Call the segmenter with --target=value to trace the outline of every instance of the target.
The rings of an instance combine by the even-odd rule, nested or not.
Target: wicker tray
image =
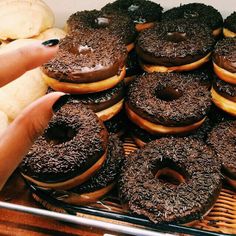
[[[193,226],[189,227],[174,224],[156,225],[146,219],[139,216],[134,216],[129,213],[124,211],[119,203],[119,201],[115,194],[110,194],[95,204],[88,206],[78,206],[66,204],[55,198],[48,192],[29,184],[34,199],[47,209],[59,212],[82,216],[86,215],[87,216],[109,222],[110,221],[125,225],[130,224],[133,226],[151,229],[157,231],[173,232],[176,233],[194,235],[231,235],[236,234],[236,193],[225,184],[222,190],[219,197],[213,208],[208,215],[201,220],[195,223]],[[125,138],[124,146],[125,154],[128,155],[133,151],[137,149],[137,147],[131,138]]]

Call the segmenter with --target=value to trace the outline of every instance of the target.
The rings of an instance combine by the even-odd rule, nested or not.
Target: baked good
[[[64,190],[72,188],[86,181],[100,168],[106,159],[107,147],[107,142],[108,136],[105,127],[95,114],[95,113],[77,101],[73,100],[70,100],[54,113],[53,117],[43,135],[37,139],[27,155],[23,160],[20,167],[22,175],[30,182],[44,188]]]
[[[204,123],[206,116],[210,109],[211,104],[210,93],[205,85],[200,82],[198,77],[196,74],[166,73],[153,73],[140,76],[133,81],[128,88],[126,104],[126,109],[129,119],[137,125],[142,128],[153,134],[172,134],[187,133],[196,129]]]
[[[120,196],[123,201],[133,213],[145,216],[155,223],[188,223],[202,218],[212,207],[219,195],[221,188],[221,184],[220,163],[212,149],[202,142],[198,140],[189,138],[162,138],[162,139],[150,142],[141,149],[134,152],[128,157],[125,160],[121,175],[120,184]]]
[[[79,33],[82,31],[92,31],[100,29],[104,29],[108,30],[111,34],[115,34],[118,37],[120,37],[126,46],[128,51],[131,51],[134,47],[134,42],[136,37],[136,33],[134,24],[130,18],[126,15],[122,13],[112,12],[114,13],[106,13],[102,11],[94,10],[90,11],[85,11],[77,12],[70,16],[67,22],[67,32],[72,35],[74,31]]]
[[[151,28],[154,24],[154,22],[159,22],[161,19],[162,12],[163,8],[158,4],[154,2],[146,0],[117,0],[112,3],[109,3],[102,8],[103,11],[108,12],[119,12],[127,14],[133,21],[136,25],[136,30],[139,31],[149,28]]]
[[[162,72],[183,71],[187,71],[197,69],[209,60],[214,47],[215,41],[209,30],[205,25],[201,25],[193,21],[177,20],[173,22],[169,21],[156,24],[154,28],[146,30],[140,33],[137,39],[136,50],[141,61],[141,65],[146,72]]]
[[[107,158],[102,167],[97,171],[95,175],[91,177],[88,181],[66,192],[66,195],[64,191],[61,197],[60,192],[55,192],[54,196],[58,197],[62,201],[70,204],[79,205],[91,203],[95,202],[109,192],[115,186],[119,176],[124,159],[124,152],[123,148],[122,143],[115,134],[109,137],[108,145]]]
[[[235,117],[236,117],[236,85],[227,83],[224,81],[217,78],[216,78],[213,84],[211,91],[212,100],[216,106],[220,108],[222,110]]]
[[[197,22],[203,23],[207,25],[211,30],[213,35],[216,37],[220,35],[222,31],[223,21],[223,19],[219,11],[214,8],[214,7],[200,3],[188,3],[190,4],[185,4],[178,7],[175,7],[163,13],[162,21],[174,21],[178,19],[184,19],[185,21],[194,20]]]
[[[234,12],[226,18],[224,22],[224,24],[223,33],[225,37],[235,37],[236,35],[236,12]]]
[[[32,38],[45,41],[51,39],[61,39],[65,38],[66,34],[67,33],[63,30],[59,28],[54,28],[56,27],[52,28],[46,30],[42,32],[38,35]]]
[[[217,76],[221,79],[229,83],[236,84],[236,38],[226,38],[222,40],[217,42],[213,55],[213,58],[214,70]]]
[[[4,40],[11,39],[29,38],[38,35],[43,31],[54,26],[54,16],[52,11],[46,4],[46,3],[41,0],[2,0],[0,3],[0,16],[1,20],[0,25],[0,39]]]
[[[127,52],[125,46],[120,39],[106,31],[98,30],[91,32],[80,32],[78,35],[68,36],[60,41],[59,51],[55,57],[47,63],[43,65],[42,69],[44,73],[44,79],[49,86],[55,90],[66,92],[72,94],[85,94],[98,92],[112,88],[121,81],[122,81],[125,75],[125,61],[127,57]]]
[[[222,172],[224,176],[228,183],[232,185],[235,189],[236,187],[236,148],[235,144],[236,134],[236,121],[225,121],[227,122],[222,122],[217,125],[212,131],[209,135],[208,142],[212,147],[215,151],[217,156],[221,162],[222,164]]]

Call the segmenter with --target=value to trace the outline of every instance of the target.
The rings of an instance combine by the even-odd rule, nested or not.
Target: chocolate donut
[[[213,55],[213,58],[214,70],[217,76],[221,79],[229,83],[236,84],[236,38],[226,38],[222,40],[217,42]]]
[[[199,127],[204,121],[211,105],[210,93],[207,87],[200,82],[196,74],[164,73],[152,73],[150,74],[146,74],[139,77],[132,82],[128,88],[126,106],[127,113],[130,120],[142,128],[153,134],[176,134],[189,132]]]
[[[108,143],[108,149],[107,158],[101,169],[98,170],[95,175],[91,177],[88,181],[78,186],[63,194],[63,196],[59,196],[60,200],[72,204],[78,205],[91,203],[96,201],[107,193],[114,187],[119,176],[124,159],[124,152],[122,143],[116,135],[110,135]]]
[[[225,121],[227,122],[222,122],[217,125],[212,131],[209,135],[208,142],[213,148],[215,151],[218,157],[222,163],[222,171],[227,181],[235,188],[236,188],[236,148],[235,144],[236,136],[236,121]]]
[[[137,32],[153,26],[153,22],[159,22],[161,18],[163,8],[158,4],[151,1],[145,0],[116,0],[115,2],[111,3],[109,3],[102,8],[103,11],[108,12],[121,12],[127,14],[133,21],[136,25]]]
[[[175,7],[163,13],[162,21],[174,21],[178,19],[183,19],[187,21],[192,19],[196,21],[197,22],[203,23],[208,25],[208,27],[212,30],[212,34],[217,37],[221,32],[222,27],[223,23],[223,19],[219,11],[212,7],[201,3],[192,3],[188,4],[182,5],[178,7]]]
[[[20,168],[22,174],[26,179],[35,184],[42,187],[56,189],[70,189],[84,182],[101,167],[106,158],[107,142],[108,137],[107,132],[104,126],[95,114],[89,109],[77,101],[73,100],[70,100],[55,113],[43,135],[36,140],[33,146],[22,162]]]
[[[236,37],[236,12],[233,12],[232,14],[225,19],[224,23],[224,27],[223,32],[225,37]]]
[[[186,71],[193,70],[199,67],[209,60],[211,52],[213,49],[215,41],[209,32],[209,29],[203,25],[190,21],[177,20],[174,22],[163,22],[156,24],[154,28],[146,30],[140,33],[137,39],[136,49],[137,53],[141,60],[141,64],[144,70],[148,72],[152,72],[156,71],[159,72]]]
[[[214,152],[205,144],[199,140],[188,138],[162,138],[162,139],[150,142],[145,147],[134,152],[130,156],[125,159],[124,166],[122,170],[120,184],[120,196],[124,203],[126,203],[131,211],[139,215],[143,215],[156,223],[165,223],[169,222],[180,223],[188,223],[202,218],[212,207],[220,193],[221,187],[220,162],[216,157]]]
[[[47,63],[43,65],[44,78],[48,85],[55,90],[71,93],[77,93],[81,94],[99,92],[113,87],[123,79],[125,74],[125,69],[124,69],[127,52],[122,40],[114,35],[111,35],[107,30],[96,30],[92,32],[81,32],[76,35],[65,37],[60,43],[60,48],[55,58],[54,58]]]
[[[131,133],[131,135],[136,144],[140,147],[142,147],[147,143],[151,142],[151,141],[165,137],[184,137],[182,136],[194,138],[204,142],[206,142],[209,132],[212,130],[213,126],[213,124],[209,118],[206,118],[205,122],[198,128],[195,130],[187,134],[183,134],[169,135],[152,134],[134,124],[130,122],[129,126],[128,126]]]
[[[224,81],[217,78],[216,78],[213,84],[211,91],[212,100],[217,107],[231,115],[235,116],[236,118],[236,85],[227,83]]]
[[[67,30],[69,34],[73,34],[74,31],[79,33],[84,30],[87,31],[92,31],[100,29],[107,29],[110,33],[115,35],[121,38],[127,47],[129,52],[134,46],[134,42],[136,35],[135,26],[130,17],[122,13],[112,12],[114,13],[106,13],[101,11],[94,10],[90,11],[85,11],[77,12],[69,17],[67,24]]]

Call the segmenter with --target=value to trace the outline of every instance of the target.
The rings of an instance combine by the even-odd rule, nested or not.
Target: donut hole
[[[177,43],[181,42],[186,40],[186,33],[184,32],[167,32],[166,39],[167,41]]]
[[[178,99],[183,96],[183,92],[179,90],[172,87],[164,87],[166,88],[156,90],[155,95],[158,99],[160,99],[164,101],[173,101]]]
[[[94,22],[94,28],[104,28],[108,27],[110,23],[110,19],[106,17],[99,17],[95,19]]]
[[[47,129],[45,133],[45,137],[48,143],[58,144],[70,141],[71,140],[75,137],[77,132],[72,128],[64,124],[58,124],[54,126]]]

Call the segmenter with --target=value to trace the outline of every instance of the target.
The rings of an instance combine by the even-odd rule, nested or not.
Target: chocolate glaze
[[[213,86],[214,90],[222,96],[234,102],[236,102],[236,85],[230,84],[224,81],[217,78],[214,81]]]
[[[127,55],[126,49],[121,39],[116,37],[115,35],[111,35],[108,31],[99,29],[101,30],[88,31],[84,31],[72,36],[68,36],[61,40],[59,52],[57,53],[56,57],[51,60],[42,67],[44,73],[49,76],[60,81],[75,83],[87,83],[99,81],[112,77],[112,76],[120,74],[121,70],[124,66]]]
[[[136,50],[140,58],[145,62],[152,64],[169,67],[183,65],[191,63],[196,61],[202,58],[212,51],[214,46],[215,41],[208,28],[203,25],[190,21],[177,20],[174,22],[163,22],[156,24],[154,28],[146,30],[140,33],[137,39]]]
[[[95,191],[103,188],[106,187],[111,184],[116,182],[120,174],[121,168],[123,164],[124,158],[125,157],[122,143],[116,135],[112,135],[109,137],[108,146],[108,151],[107,158],[101,169],[99,169],[97,173],[93,176],[86,182],[71,190],[73,192],[82,194],[83,193],[87,193]]]
[[[213,62],[217,64],[219,67],[223,68],[228,71],[234,73],[236,73],[236,38],[225,38],[222,40],[217,42],[213,55]]]
[[[117,12],[110,13],[106,13],[101,11],[93,10],[91,11],[86,11],[76,12],[75,14],[71,15],[67,22],[68,28],[68,33],[72,35],[75,30],[79,33],[83,30],[91,30],[91,31],[99,29],[106,29],[111,33],[116,35],[117,36],[121,37],[125,44],[127,45],[131,43],[135,40],[136,34],[134,23],[132,21],[128,16],[122,13],[115,13]]]
[[[116,0],[115,2],[111,3],[109,3],[102,8],[103,11],[114,12],[121,12],[126,14],[132,19],[134,23],[145,23],[149,22],[160,21],[162,13],[163,8],[158,4],[151,1],[145,0]]]
[[[171,135],[156,135],[148,133],[146,130],[142,129],[136,125],[134,124],[129,124],[129,128],[133,136],[136,137],[142,141],[146,143],[148,143],[154,140],[159,139],[165,137],[189,137],[197,139],[205,142],[207,139],[208,134],[212,129],[213,127],[211,122],[209,118],[207,118],[205,122],[197,129],[192,132],[187,134]]]
[[[222,163],[222,171],[228,176],[231,178],[236,179],[236,144],[235,146],[236,140],[236,121],[225,121],[227,122],[222,122],[217,125],[212,131],[209,135],[208,142],[212,147],[215,151],[218,157]]]
[[[192,3],[188,4],[182,5],[178,7],[175,7],[163,13],[163,18],[162,16],[163,21],[174,21],[178,19],[183,19],[187,21],[191,19],[193,19],[199,22],[207,24],[212,30],[222,27],[223,23],[223,19],[219,11],[212,7],[201,3]]]
[[[168,222],[181,223],[185,223],[200,219],[214,204],[220,192],[221,187],[220,164],[213,151],[205,144],[199,140],[188,138],[162,138],[162,139],[150,142],[145,147],[134,152],[128,157],[125,160],[120,182],[120,196],[123,201],[127,203],[130,210],[134,213],[145,216],[155,223],[164,223]],[[164,167],[168,167],[177,171],[185,177],[185,182],[175,185],[161,180],[155,177],[156,172]]]
[[[45,182],[61,182],[79,175],[91,167],[105,152],[107,145],[107,132],[104,126],[95,114],[89,109],[77,101],[71,100],[58,111],[54,115],[43,135],[37,139],[27,155],[23,160],[20,167],[22,173],[37,180]]]
[[[148,120],[153,123],[161,124],[165,126],[184,126],[192,124],[199,121],[205,117],[209,111],[211,104],[210,93],[207,87],[200,82],[197,75],[189,73],[185,74],[177,73],[153,73],[149,74],[145,74],[136,78],[130,85],[128,88],[127,97],[127,103],[130,108],[140,116]],[[167,89],[174,93],[180,94],[180,96],[173,100],[163,98],[157,94]]]
[[[236,12],[234,12],[226,18],[224,22],[224,27],[230,30],[231,31],[236,33]]]

